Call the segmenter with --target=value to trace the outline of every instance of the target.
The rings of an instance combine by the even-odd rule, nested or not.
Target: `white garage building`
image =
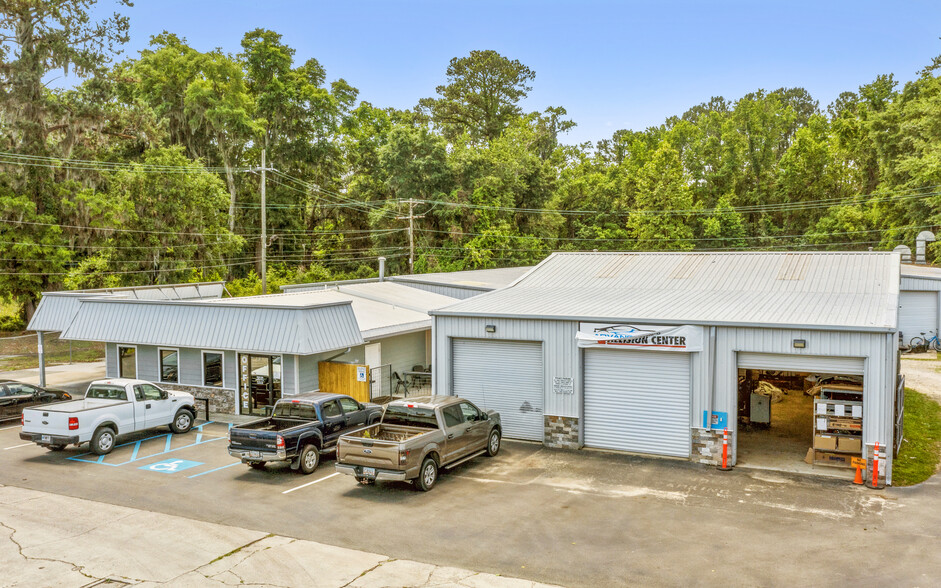
[[[914,337],[928,332],[941,333],[939,306],[941,306],[941,268],[922,265],[906,265],[901,265],[901,282],[899,306],[898,328],[901,335],[901,344],[906,344]],[[930,334],[925,337],[930,338]]]
[[[555,253],[508,287],[432,311],[436,392],[463,396],[501,413],[507,437],[542,442],[553,447],[609,449],[716,463],[724,427],[731,433],[731,460],[735,464],[740,374],[750,369],[862,378],[861,443],[892,447],[895,440],[900,257],[891,253]],[[891,450],[885,478],[891,484]]]

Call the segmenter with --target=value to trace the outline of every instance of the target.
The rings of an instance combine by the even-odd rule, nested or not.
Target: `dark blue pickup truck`
[[[384,411],[380,405],[369,403],[360,403],[347,395],[313,392],[278,400],[270,417],[251,422],[229,430],[229,454],[240,459],[250,467],[260,469],[269,461],[289,461],[293,469],[309,475],[319,464],[320,455],[334,451],[339,436],[349,431],[379,422]]]

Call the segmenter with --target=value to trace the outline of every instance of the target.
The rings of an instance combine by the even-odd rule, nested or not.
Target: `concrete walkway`
[[[382,555],[320,544],[251,530],[7,486],[0,488],[0,586],[49,587],[81,587],[101,584],[145,586],[247,586],[304,587],[435,586],[524,588],[546,585],[518,579],[386,557]]]

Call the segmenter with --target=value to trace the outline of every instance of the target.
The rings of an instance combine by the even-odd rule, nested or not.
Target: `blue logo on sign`
[[[180,471],[198,466],[203,464],[202,462],[198,462],[178,459],[169,459],[137,468],[160,473],[175,473]]]

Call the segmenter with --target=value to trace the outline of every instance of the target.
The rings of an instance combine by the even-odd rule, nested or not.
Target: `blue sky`
[[[444,82],[448,60],[476,49],[492,49],[527,65],[536,72],[533,90],[523,106],[527,111],[562,105],[578,125],[565,140],[571,143],[608,138],[617,128],[644,129],[718,94],[733,100],[755,89],[803,85],[824,107],[843,91],[853,90],[883,73],[894,73],[904,83],[941,52],[941,2],[714,1],[710,2],[513,1],[457,1],[335,0],[331,2],[291,0],[136,0],[136,7],[122,10],[131,17],[131,40],[124,53],[133,56],[148,43],[150,36],[169,29],[201,51],[218,47],[237,54],[244,32],[260,27],[278,31],[295,50],[298,63],[315,56],[325,67],[330,80],[342,77],[360,90],[360,98],[377,106],[412,107],[420,98],[434,95],[435,86]],[[116,5],[109,0],[100,0],[97,13],[112,12]]]

